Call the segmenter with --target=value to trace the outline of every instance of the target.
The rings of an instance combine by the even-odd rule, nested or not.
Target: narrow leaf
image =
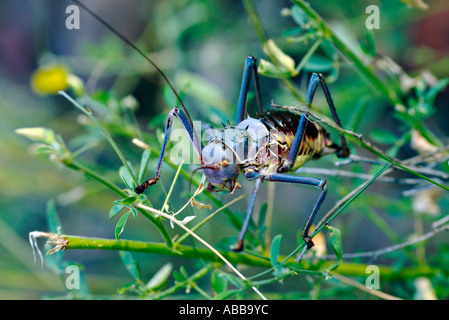
[[[124,205],[124,206],[128,206],[132,204],[136,201],[137,197],[135,196],[132,196],[125,198],[121,200],[120,199],[120,203]]]
[[[157,290],[164,286],[167,282],[168,278],[172,272],[173,266],[171,263],[167,263],[154,275],[146,285],[146,288],[150,290]]]
[[[268,205],[268,203],[263,203],[261,207],[259,212],[258,223],[258,228],[261,229],[264,225],[265,222]]]
[[[140,167],[138,180],[139,182],[139,183],[143,181],[145,175],[146,169],[148,165],[150,159],[151,151],[150,149],[145,149],[142,154]]]
[[[120,250],[119,255],[124,265],[136,281],[140,279],[140,269],[137,261],[135,261],[131,253],[127,251],[121,251]]]
[[[330,233],[329,238],[330,245],[333,251],[339,260],[342,259],[342,243],[340,230],[334,227],[328,226],[328,229]]]
[[[341,234],[340,232],[337,228],[329,226],[327,227],[330,233],[329,238],[329,242],[332,250],[338,259],[339,260],[327,268],[327,272],[330,272],[336,270],[340,264],[342,260],[342,247]]]
[[[229,281],[225,278],[227,277],[222,276],[222,272],[220,270],[216,270],[212,273],[211,278],[211,284],[214,291],[218,294],[222,292],[227,290],[228,282]]]
[[[59,232],[63,233],[61,225],[61,222],[57,213],[55,202],[54,200],[51,200],[47,202],[46,213],[46,215],[48,231],[52,233],[57,233],[58,231],[58,227],[60,227]]]
[[[280,248],[281,241],[282,239],[282,235],[279,235],[275,236],[273,240],[272,240],[270,252],[270,260],[273,267],[277,267],[278,263],[278,259]]]
[[[129,211],[123,215],[119,220],[116,225],[115,232],[115,236],[118,241],[120,237],[124,230],[125,225],[131,211]]]
[[[128,168],[129,167],[122,166],[119,170],[119,174],[123,182],[124,182],[128,189],[134,189],[133,186],[133,173],[135,172],[130,172]],[[131,168],[130,166],[129,168]]]
[[[110,209],[109,214],[109,218],[112,218],[116,216],[125,206],[121,204],[117,203]]]

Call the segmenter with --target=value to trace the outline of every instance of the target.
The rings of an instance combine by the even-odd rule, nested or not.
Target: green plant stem
[[[226,208],[245,197],[245,194],[242,194],[242,195],[234,199],[228,203],[218,209],[205,218],[193,227],[192,226],[191,231],[195,232],[197,230],[207,222],[210,220],[217,214]],[[188,237],[190,236],[190,234],[186,232],[186,233],[179,237],[175,242],[175,246],[179,245],[182,242]]]
[[[113,191],[120,196],[120,197],[125,198],[129,195],[117,186],[92,170],[86,167],[75,161],[71,161],[70,159],[63,159],[62,162],[65,166],[84,175],[89,178],[93,179],[107,187],[109,189]]]
[[[128,197],[128,194],[114,184],[92,170],[74,161],[70,161],[69,159],[63,159],[62,162],[65,166],[73,170],[81,173],[85,175],[86,177],[91,178],[99,182],[105,186],[109,189],[113,191],[121,197],[124,198]],[[151,214],[144,210],[140,208],[136,208],[140,213],[152,222],[159,231],[165,241],[168,248],[173,248],[173,243],[171,238],[166,229],[160,220]]]
[[[318,115],[314,112],[310,111],[306,111],[318,120],[330,126],[347,137],[350,140],[374,154],[390,163],[394,166],[419,177],[427,181],[448,191],[449,191],[449,187],[442,184],[436,181],[425,176],[418,172],[407,167],[397,159],[391,157],[368,142],[363,139],[361,135],[356,133],[349,130],[344,129],[337,125],[335,122],[324,116]]]
[[[187,258],[200,259],[213,262],[223,262],[210,250],[182,245],[177,246],[177,251],[171,250],[163,243],[157,243],[128,240],[119,240],[95,238],[88,238],[75,236],[63,235],[67,242],[66,250],[81,249],[85,250],[89,249],[100,250],[118,250],[147,253]],[[434,276],[438,271],[427,266],[411,267],[406,269],[398,270],[393,267],[385,266],[379,266],[381,275],[385,279],[394,279],[415,278],[421,276]],[[255,256],[244,253],[237,253],[230,251],[228,252],[220,252],[230,263],[243,265],[270,268],[271,264],[269,257],[265,258]],[[366,269],[367,265],[363,264],[342,262],[338,269],[338,273],[350,276],[366,276]],[[299,265],[292,258],[288,258],[285,265],[297,269]],[[324,264],[330,265],[334,262],[330,261]],[[279,257],[283,260],[287,257]]]

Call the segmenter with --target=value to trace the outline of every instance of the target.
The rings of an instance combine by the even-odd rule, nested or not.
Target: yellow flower
[[[74,75],[70,73],[68,69],[64,66],[59,64],[52,63],[43,66],[39,68],[32,74],[31,79],[31,87],[33,91],[37,94],[42,95],[48,95],[57,94],[61,90],[65,90],[70,88],[74,91],[76,95],[81,95],[84,90],[84,85],[81,79]]]
[[[68,87],[68,76],[69,72],[64,66],[56,64],[49,64],[39,68],[32,74],[31,79],[31,87],[36,94],[43,95],[57,94],[59,90],[66,90]]]

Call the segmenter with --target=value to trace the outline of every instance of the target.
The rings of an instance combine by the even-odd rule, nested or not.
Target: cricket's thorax
[[[248,170],[256,170],[263,175],[268,175],[276,173],[288,155],[298,127],[301,114],[294,112],[280,109],[267,112],[255,118],[248,118],[234,127],[229,126],[222,129],[213,129],[210,133],[209,143],[202,150],[203,166],[212,168],[204,171],[210,182],[214,188],[231,190],[235,189],[239,173],[244,173]],[[325,149],[333,145],[326,131],[315,123],[308,120],[303,140],[296,158],[291,170],[299,168],[312,158],[320,157]]]

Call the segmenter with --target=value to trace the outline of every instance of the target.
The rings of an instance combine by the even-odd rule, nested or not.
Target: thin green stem
[[[109,189],[113,191],[121,197],[125,198],[129,195],[113,183],[98,174],[94,171],[75,161],[71,161],[71,159],[63,159],[62,162],[65,166],[73,170],[81,173],[87,177],[93,179],[107,187]]]
[[[185,287],[185,282],[178,282],[173,286],[158,293],[153,296],[152,297],[152,298],[157,299],[161,299],[174,293],[180,289]],[[188,283],[196,283],[199,279],[208,274],[211,269],[213,268],[213,264],[211,263],[202,268],[196,272],[185,281]]]
[[[160,215],[176,224],[187,232],[205,246],[215,255],[230,268],[233,272],[239,276],[242,280],[247,281],[246,277],[232,265],[232,263],[224,257],[221,253],[200,237],[189,229],[185,225],[181,223],[174,217],[165,213],[149,207],[145,206],[141,204],[137,204],[136,206],[155,214]],[[256,287],[252,286],[251,288],[264,300],[266,299],[260,291]]]
[[[112,138],[108,132],[98,121],[94,116],[92,112],[81,105],[75,100],[63,91],[59,91],[60,96],[61,95],[69,101],[78,109],[88,116],[91,120],[97,127],[103,135],[111,145],[115,151],[133,179],[135,185],[138,185],[138,182],[135,176],[134,172],[129,165],[128,161],[125,158],[115,142]]]
[[[128,194],[117,186],[92,170],[74,161],[70,161],[69,159],[63,159],[62,161],[64,165],[73,170],[81,173],[85,175],[86,177],[91,178],[102,184],[123,198],[127,198]],[[140,208],[136,208],[140,213],[152,222],[161,234],[166,243],[167,247],[172,248],[173,244],[170,236],[161,221],[146,211]]]
[[[295,69],[295,70],[298,74],[305,66],[309,60],[321,44],[323,40],[322,38],[318,38],[318,39],[313,45],[307,52],[303,57],[298,65]]]
[[[177,170],[173,180],[170,188],[163,205],[160,211],[164,211],[168,205],[168,202],[172,193],[174,186],[175,185],[181,169],[184,162],[184,160],[183,159],[179,166]]]
[[[351,131],[342,128],[333,121],[326,117],[315,113],[311,111],[306,111],[310,114],[316,119],[330,126],[344,135],[350,140],[374,154],[390,163],[394,166],[403,170],[419,177],[427,181],[444,189],[449,191],[449,187],[442,184],[418,172],[407,167],[397,159],[391,157],[368,142],[363,139],[361,135]]]
[[[234,199],[228,203],[218,209],[205,218],[193,227],[191,229],[192,233],[193,232],[197,230],[207,222],[210,220],[217,214],[226,208],[245,197],[245,194],[242,194],[242,195]],[[175,246],[179,245],[179,244],[187,238],[190,235],[187,231],[185,234],[178,238],[175,242]]]
[[[312,238],[321,231],[334,219],[352,202],[370,185],[389,168],[392,164],[387,164],[379,171],[368,181],[360,188],[346,201],[339,206],[337,211],[331,215],[327,214],[325,216],[318,224],[316,228],[315,228],[310,236]],[[301,250],[305,245],[305,241],[293,251],[285,258],[287,259],[291,257]],[[283,263],[284,261],[280,262]]]
[[[156,243],[140,241],[93,238],[65,235],[61,236],[67,241],[64,250],[82,249],[85,250],[104,250],[127,251],[156,254],[186,258],[200,259],[213,262],[223,262],[215,253],[210,250],[182,245],[177,246],[177,250],[171,250],[163,243]],[[432,276],[438,273],[438,271],[426,266],[421,266],[398,270],[393,267],[379,265],[380,271],[384,279],[400,279],[415,278],[421,276]],[[233,264],[271,268],[271,263],[269,258],[263,258],[242,253],[220,251],[220,254]],[[338,269],[338,273],[350,276],[366,276],[366,264],[342,262]],[[285,262],[285,266],[295,268],[299,266],[292,258],[280,257]],[[332,264],[333,261],[325,262],[325,267]]]

